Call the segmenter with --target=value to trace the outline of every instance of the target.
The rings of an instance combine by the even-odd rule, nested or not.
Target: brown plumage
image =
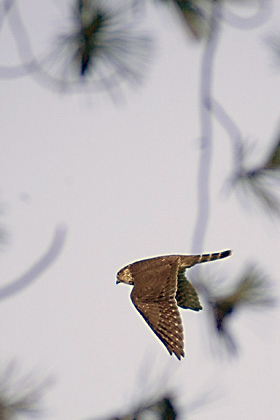
[[[163,343],[171,355],[174,353],[179,360],[184,353],[183,328],[178,306],[185,309],[190,309],[198,311],[202,308],[200,304],[198,295],[194,287],[185,276],[185,269],[193,266],[196,264],[223,258],[231,255],[231,250],[218,253],[188,256],[184,255],[170,255],[157,257],[135,262],[121,269],[117,274],[117,283],[123,282],[124,283],[134,285],[131,295],[132,302],[154,332]]]

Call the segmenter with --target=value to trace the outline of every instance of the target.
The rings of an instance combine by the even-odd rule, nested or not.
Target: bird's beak
[[[116,284],[119,284],[120,282],[118,278],[116,281]]]

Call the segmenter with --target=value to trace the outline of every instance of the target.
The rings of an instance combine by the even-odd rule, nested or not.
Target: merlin
[[[134,262],[121,269],[117,274],[117,284],[122,282],[134,286],[131,293],[131,298],[134,305],[154,332],[166,347],[171,356],[174,353],[179,360],[184,356],[184,343],[183,328],[178,306],[182,308],[197,311],[202,309],[197,292],[185,275],[185,270],[199,263],[216,260],[227,257],[231,255],[231,250],[210,254],[194,255],[169,255],[156,257]]]

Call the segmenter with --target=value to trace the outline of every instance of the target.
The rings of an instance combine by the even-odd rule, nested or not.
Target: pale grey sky
[[[24,372],[34,370],[38,377],[50,374],[56,378],[55,384],[46,395],[44,418],[56,420],[83,420],[91,417],[99,419],[127,410],[147,392],[148,384],[153,381],[156,390],[163,391],[166,384],[178,391],[182,406],[200,397],[201,393],[213,390],[213,402],[188,415],[188,419],[260,420],[266,418],[276,419],[279,414],[279,350],[279,308],[263,313],[243,309],[232,321],[232,328],[241,352],[236,359],[222,358],[219,351],[213,356],[206,312],[181,311],[184,325],[186,358],[180,362],[171,357],[134,308],[129,297],[130,287],[115,284],[117,270],[135,260],[163,254],[192,252],[192,239],[197,213],[197,176],[200,151],[199,88],[200,67],[203,45],[193,43],[175,18],[171,20],[168,10],[149,8],[149,17],[144,26],[155,36],[154,58],[142,86],[136,89],[124,87],[124,100],[115,105],[106,93],[70,95],[52,91],[29,76],[15,79],[1,78],[1,149],[0,158],[2,215],[0,220],[9,233],[9,242],[2,252],[1,286],[19,277],[46,252],[51,243],[56,227],[62,224],[67,230],[66,242],[56,262],[28,288],[11,298],[1,302],[1,366],[15,357]],[[274,0],[274,12],[265,25],[250,31],[224,27],[215,62],[213,94],[237,123],[246,141],[257,144],[252,160],[257,162],[264,150],[269,151],[279,132],[280,88],[280,72],[264,40],[279,27],[279,4]],[[268,274],[275,285],[275,295],[279,297],[279,220],[259,210],[244,208],[236,193],[224,194],[226,180],[232,176],[232,144],[225,130],[215,121],[210,183],[210,210],[208,227],[201,254],[233,248],[233,256],[226,260],[205,264],[203,271],[208,280],[224,279],[226,286],[235,281],[249,263],[256,264]],[[63,0],[60,4],[22,0],[20,6],[36,55],[41,56],[57,32],[63,31],[68,1]],[[6,20],[1,26],[0,65],[20,64],[10,27]],[[235,11],[250,13],[241,7]]]

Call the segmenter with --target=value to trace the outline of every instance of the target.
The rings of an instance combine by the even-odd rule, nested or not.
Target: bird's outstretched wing
[[[170,354],[174,353],[179,360],[184,355],[183,330],[182,323],[175,298],[177,287],[178,264],[179,259],[172,257],[172,259],[166,258],[162,261],[161,265],[155,268],[152,260],[150,268],[146,263],[145,272],[136,270],[133,274],[134,282],[134,287],[131,294],[131,298],[136,308],[140,313],[151,328],[166,347]]]
[[[197,292],[194,287],[185,276],[185,269],[193,266],[200,263],[211,261],[224,258],[230,256],[232,251],[229,250],[210,254],[180,256],[180,261],[178,273],[178,285],[177,289],[176,298],[178,305],[179,306],[185,309],[190,309],[198,311],[202,309]]]
[[[203,308],[202,307],[200,303],[198,294],[196,290],[189,280],[185,277],[184,270],[179,270],[178,275],[178,284],[176,296],[177,305],[184,309],[191,309],[197,311],[201,310]]]

